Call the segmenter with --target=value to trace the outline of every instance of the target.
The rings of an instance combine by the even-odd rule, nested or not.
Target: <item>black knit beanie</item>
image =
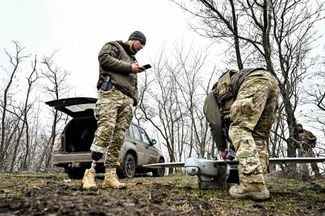
[[[144,34],[142,32],[138,31],[135,31],[130,35],[128,40],[138,40],[145,44],[146,44],[146,38]]]

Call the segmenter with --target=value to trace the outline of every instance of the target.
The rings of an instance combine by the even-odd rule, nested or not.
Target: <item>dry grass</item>
[[[218,190],[214,189],[204,190],[198,190],[197,177],[180,174],[158,178],[148,177],[140,177],[122,180],[128,184],[128,189],[122,190],[104,189],[100,187],[98,191],[84,191],[81,187],[81,180],[69,180],[65,174],[59,173],[18,173],[12,174],[0,173],[0,215],[47,215],[51,214],[58,215],[180,215],[325,215],[325,179],[313,180],[308,183],[292,179],[278,178],[267,181],[272,197],[269,201],[257,202],[250,200],[236,200],[229,196],[227,190]],[[98,175],[97,182],[101,183],[102,177]]]

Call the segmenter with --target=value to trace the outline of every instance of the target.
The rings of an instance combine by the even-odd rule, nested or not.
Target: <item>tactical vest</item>
[[[222,74],[215,85],[213,90],[219,106],[221,112],[224,120],[227,122],[229,119],[230,110],[231,106],[236,98],[240,87],[246,77],[251,73],[258,70],[266,70],[262,68],[250,68],[248,69],[244,69],[239,72],[235,70],[229,70]]]

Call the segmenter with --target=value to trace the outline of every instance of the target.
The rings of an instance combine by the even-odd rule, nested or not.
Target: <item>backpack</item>
[[[229,70],[222,74],[215,85],[214,86],[216,89],[215,95],[223,117],[225,121],[229,121],[229,119],[230,109],[233,103],[237,96],[240,87],[244,80],[249,74],[258,70],[266,70],[262,68],[249,68],[247,69],[243,69],[239,72],[235,70]]]
[[[238,74],[238,71],[233,70],[229,70],[227,71],[221,75],[217,82],[214,86],[215,90],[215,95],[223,117],[224,118],[228,119],[230,112],[231,105],[233,104],[234,98],[233,91],[233,87],[231,78],[236,74]]]
[[[215,95],[215,91],[211,91],[207,96],[204,102],[203,111],[209,124],[211,132],[212,138],[213,136],[213,141],[215,142],[218,149],[224,149],[227,147],[226,138],[223,129],[223,125],[220,111]]]
[[[231,106],[236,98],[239,90],[239,88],[242,83],[247,75],[257,70],[266,70],[261,68],[256,68],[252,69],[244,69],[239,72],[235,70],[229,70],[222,74],[218,81],[214,85],[211,91],[207,96],[204,102],[203,111],[209,124],[214,142],[216,143],[218,149],[223,149],[227,147],[227,139],[231,144],[231,141],[228,136],[228,131],[230,123],[229,115]]]

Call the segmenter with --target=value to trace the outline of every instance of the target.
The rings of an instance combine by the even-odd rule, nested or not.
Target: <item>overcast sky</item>
[[[82,96],[97,97],[96,84],[98,76],[98,63],[97,56],[100,49],[106,42],[113,40],[127,40],[130,33],[136,30],[142,31],[147,36],[147,43],[144,49],[138,53],[137,58],[140,64],[152,63],[164,46],[171,46],[184,40],[186,45],[193,42],[195,47],[206,47],[212,42],[199,36],[190,29],[187,22],[191,17],[176,5],[168,0],[0,0],[0,6],[1,10],[0,17],[1,34],[0,39],[0,65],[8,62],[8,58],[4,55],[3,48],[12,49],[11,41],[16,40],[26,47],[26,51],[34,55],[37,54],[40,60],[45,55],[49,56],[55,51],[54,63],[70,73],[69,84],[75,89],[69,96]],[[209,63],[218,65],[219,70],[224,70],[220,62],[223,57],[211,54]],[[324,53],[324,36],[315,45],[320,53]],[[324,21],[319,23],[319,33],[325,35]],[[217,47],[209,51],[213,52],[221,48]],[[142,73],[138,76],[141,80]]]
[[[191,31],[186,21],[190,17],[176,5],[168,0],[27,0],[0,0],[1,4],[0,22],[1,30],[0,45],[2,49],[13,47],[10,43],[13,39],[19,41],[31,53],[40,56],[49,55],[57,51],[54,59],[56,64],[70,73],[71,86],[76,88],[76,96],[97,96],[95,87],[98,76],[98,65],[97,56],[100,49],[106,42],[113,40],[127,40],[130,33],[136,30],[142,31],[147,36],[147,43],[144,49],[138,53],[137,58],[140,64],[146,64],[157,55],[157,51],[161,51],[165,44],[172,44],[183,39],[187,43],[195,42],[195,46],[206,46],[209,42]]]
[[[197,47],[207,47],[211,42],[190,30],[187,22],[191,16],[169,0],[0,0],[0,24],[1,28],[0,47],[8,49],[12,47],[11,41],[16,40],[26,47],[27,52],[38,55],[40,59],[45,55],[50,56],[54,51],[58,51],[54,58],[56,64],[70,73],[70,85],[76,89],[72,94],[78,96],[96,96],[96,83],[98,76],[98,63],[97,56],[100,49],[106,42],[113,40],[127,40],[130,33],[136,30],[142,31],[147,36],[147,43],[144,49],[137,54],[137,58],[140,64],[151,63],[156,57],[166,44],[171,46],[184,40],[186,45],[192,43]],[[221,68],[220,59],[224,57],[211,54],[209,63],[216,64]],[[0,59],[5,54],[0,50]],[[320,22],[320,30],[325,31]],[[9,60],[1,59],[1,64]],[[214,52],[221,47],[209,50]],[[324,51],[324,42],[320,49]]]
[[[153,63],[165,45],[171,46],[182,41],[187,45],[193,43],[195,47],[207,47],[211,42],[190,30],[187,21],[190,20],[190,15],[168,0],[0,0],[0,23],[1,29],[0,44],[1,50],[12,48],[11,40],[16,40],[26,47],[26,51],[38,55],[40,61],[44,55],[50,56],[55,50],[54,63],[70,73],[70,85],[75,89],[70,96],[87,96],[96,97],[96,84],[98,76],[98,63],[97,56],[100,49],[106,42],[113,40],[127,40],[130,33],[136,30],[142,31],[147,36],[147,43],[144,49],[137,54],[137,58],[140,64]],[[215,53],[221,47],[212,47],[210,51],[210,57],[207,64],[217,65],[220,70],[224,69],[220,62],[224,57]],[[320,53],[324,53],[324,36],[315,45]],[[0,65],[9,60],[4,56],[4,52],[0,50]],[[324,35],[324,21],[319,23],[319,33]],[[138,76],[141,80],[142,73]]]

